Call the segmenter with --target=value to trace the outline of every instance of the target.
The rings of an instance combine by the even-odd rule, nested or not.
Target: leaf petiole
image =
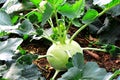
[[[91,50],[98,51],[107,52],[106,49],[104,49],[92,48],[86,47],[88,48],[81,48],[84,50]]]

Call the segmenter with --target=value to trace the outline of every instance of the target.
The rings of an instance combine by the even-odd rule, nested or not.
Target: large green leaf
[[[13,13],[15,11],[22,10],[23,8],[23,7],[22,3],[19,3],[18,0],[7,0],[3,6],[2,5],[3,10],[4,8],[6,12],[10,14],[11,13]]]
[[[33,4],[31,2],[24,0],[20,2],[21,1],[15,0],[7,0],[2,7],[2,9],[3,9],[9,14],[13,14],[11,13],[23,10],[26,10],[27,8],[27,10],[33,7]],[[22,2],[23,2],[23,3],[22,4]]]
[[[76,18],[72,20],[72,24],[76,26],[76,27],[80,27],[82,25],[79,20],[79,19]]]
[[[120,4],[120,0],[112,0],[110,3],[105,5],[106,8],[110,8],[119,4]]]
[[[12,25],[12,23],[10,17],[5,11],[1,10],[0,11],[0,25],[10,25],[8,26]]]
[[[18,27],[19,29],[20,23],[17,24],[12,26],[10,25],[11,26],[7,25],[9,26],[5,25],[0,25],[0,32],[4,31],[10,33],[17,33],[16,29],[17,31]]]
[[[13,63],[9,69],[3,76],[3,78],[10,80],[40,80],[38,79],[42,80],[46,80],[42,77],[41,78],[41,73],[38,69],[37,66],[36,66],[33,64],[29,65],[25,64],[27,65],[22,65],[17,63]]]
[[[88,62],[87,64],[86,62],[84,69],[83,70],[83,74],[82,79],[85,80],[103,80],[104,77],[107,73],[105,69],[101,68],[98,68],[100,67],[96,64],[98,63],[92,62]]]
[[[89,9],[83,17],[82,20],[83,23],[90,23],[94,21],[97,17],[98,16],[98,12],[94,9]]]
[[[9,26],[4,25],[0,25],[0,29],[1,33],[3,31],[10,33],[15,33],[19,35],[25,35],[23,34],[32,35],[36,33],[36,32],[32,24],[29,20],[25,19],[27,20],[25,20],[21,23],[16,24],[16,25],[11,26],[7,25]]]
[[[35,11],[31,11],[33,12],[28,13],[27,17],[32,23],[36,23],[34,22],[38,23],[42,21],[42,13]]]
[[[77,1],[73,4],[67,3],[67,2],[63,5],[58,8],[58,12],[63,15],[68,17],[69,18],[78,18],[82,15],[84,11],[85,1],[84,0],[81,0]]]
[[[5,11],[1,10],[0,11],[0,18],[1,16],[0,23],[0,31],[12,32],[16,32],[14,30],[18,28],[20,24],[19,23],[15,25],[12,25],[12,21],[10,17]]]
[[[19,16],[14,14],[13,16],[12,14],[11,20],[12,24],[16,24],[18,22]]]
[[[2,7],[2,8],[6,9],[19,2],[17,1],[19,0],[6,0],[6,1]]]
[[[72,61],[73,65],[74,66],[80,69],[82,69],[84,66],[84,58],[82,54],[80,53],[76,53],[76,55],[73,55]]]
[[[0,60],[11,60],[11,59],[14,54],[14,52],[17,48],[22,42],[23,40],[20,38],[11,38],[6,41],[0,42],[0,46],[1,44],[0,49]]]
[[[15,4],[9,7],[5,10],[8,14],[10,14],[14,12],[21,11],[23,8],[24,10],[24,8],[23,4],[19,3],[18,3],[16,4]]]
[[[41,25],[44,25],[49,18],[50,18],[53,13],[53,7],[48,3],[46,3],[45,8],[43,15],[42,21]]]
[[[15,30],[20,34],[26,34],[31,35],[36,32],[35,31],[35,30],[32,24],[29,20],[25,19],[27,20],[24,20],[18,29],[19,30]]]
[[[32,64],[33,61],[38,58],[38,55],[28,54],[24,55],[23,55],[18,58],[17,61],[18,62],[21,64],[28,64],[28,65]]]
[[[79,80],[82,74],[80,73],[82,73],[81,70],[76,67],[73,67],[69,69],[66,73],[62,75],[62,77],[57,80]]]
[[[117,6],[113,8],[110,10],[109,10],[108,14],[109,13],[113,16],[119,16],[120,14],[120,5],[117,5]]]
[[[114,43],[118,40],[120,40],[120,36],[119,38],[120,34],[120,30],[119,32],[120,28],[120,22],[119,21],[115,19],[113,19],[109,18],[111,19],[107,18],[108,19],[104,21],[104,26],[103,26],[99,29],[97,33],[99,34],[99,38],[101,43],[110,44],[116,44]]]
[[[11,61],[4,61],[3,65],[2,63],[1,65],[2,62],[0,62],[0,79],[1,80],[1,78],[3,78],[7,80],[45,80],[45,78],[41,76],[41,73],[36,65],[32,64],[32,61],[36,59],[37,57],[37,55],[30,54],[21,56],[18,56],[21,54],[17,53],[19,54],[16,54],[13,56]]]

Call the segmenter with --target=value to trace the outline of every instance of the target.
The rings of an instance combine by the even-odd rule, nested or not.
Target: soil
[[[120,69],[120,58],[118,57],[111,57],[110,54],[102,52],[100,52],[85,50],[87,51],[84,51],[85,62],[92,61],[97,62],[98,64],[101,68],[105,68],[108,72],[114,72],[116,70]],[[47,50],[50,46],[52,43],[48,41],[45,39],[38,40],[34,40],[30,41],[30,39],[26,40],[22,43],[21,47],[22,46],[28,53],[38,54],[41,55],[45,55]],[[47,80],[51,80],[50,79],[53,75],[55,71],[49,64],[46,59],[47,58],[44,58],[36,60],[33,62],[38,66],[44,77],[46,77]],[[75,38],[75,42],[76,40],[81,46],[82,47],[86,47],[90,46],[92,47],[96,47],[100,48],[99,47],[98,45],[93,45],[95,44],[90,45],[90,42],[94,42],[97,41],[97,38],[93,38],[91,35],[87,35],[90,34],[85,30],[84,30]],[[77,29],[75,27],[71,27],[69,31],[69,34],[72,35]],[[62,73],[59,73],[57,77],[59,77],[65,72],[60,72]],[[117,46],[120,46],[120,43],[117,43]]]

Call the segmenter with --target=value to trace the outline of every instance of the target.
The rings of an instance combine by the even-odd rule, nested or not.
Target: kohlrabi
[[[83,53],[82,49],[78,43],[74,41],[73,40],[70,44],[69,41],[70,40],[66,40],[65,44],[60,44],[62,43],[58,42],[55,44],[53,43],[51,47],[48,49],[47,54],[48,55],[52,56],[51,57],[47,57],[48,62],[50,63],[52,67],[53,67],[57,70],[66,70],[67,68],[66,69],[66,65],[68,62],[68,58],[72,57],[74,54],[78,52]]]

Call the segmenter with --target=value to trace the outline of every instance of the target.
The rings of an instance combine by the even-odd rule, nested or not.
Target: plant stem
[[[99,51],[106,52],[106,49],[101,49],[95,48],[91,48],[87,47],[89,48],[81,48],[84,50],[92,50]]]
[[[68,24],[66,32],[68,32],[69,29],[71,25],[72,21],[71,18]]]
[[[54,27],[52,19],[50,17],[51,27],[53,28]]]
[[[40,55],[39,54],[38,59],[46,57],[51,57],[51,55]]]
[[[48,21],[48,22],[52,28],[54,27],[51,19],[49,20]]]
[[[56,70],[54,76],[53,75],[52,80],[55,80],[55,78],[60,71],[61,70]]]
[[[70,44],[71,42],[78,34],[78,33],[88,26],[90,23],[89,24],[85,24],[81,27],[74,33],[70,39]]]
[[[42,37],[52,42],[52,43],[56,43],[55,42],[44,30],[44,34],[40,37]],[[40,26],[37,24],[33,24],[39,28]],[[51,23],[51,22],[50,21],[50,23]],[[52,27],[52,26],[51,25],[51,27]],[[54,27],[54,26],[53,25],[53,27]]]
[[[49,36],[41,36],[44,38],[50,41],[51,41],[51,42],[56,44],[56,42]]]
[[[73,57],[72,56],[69,50],[66,50],[66,54],[67,53],[69,57]]]
[[[54,12],[56,21],[57,26],[59,26],[58,20],[57,11],[55,9],[55,14]]]
[[[109,10],[109,8],[105,8],[102,12],[99,13],[97,17],[99,17],[103,15],[103,14]]]
[[[116,70],[118,71],[115,71],[111,78],[108,80],[113,80],[115,78],[119,75],[120,75],[120,70]]]

